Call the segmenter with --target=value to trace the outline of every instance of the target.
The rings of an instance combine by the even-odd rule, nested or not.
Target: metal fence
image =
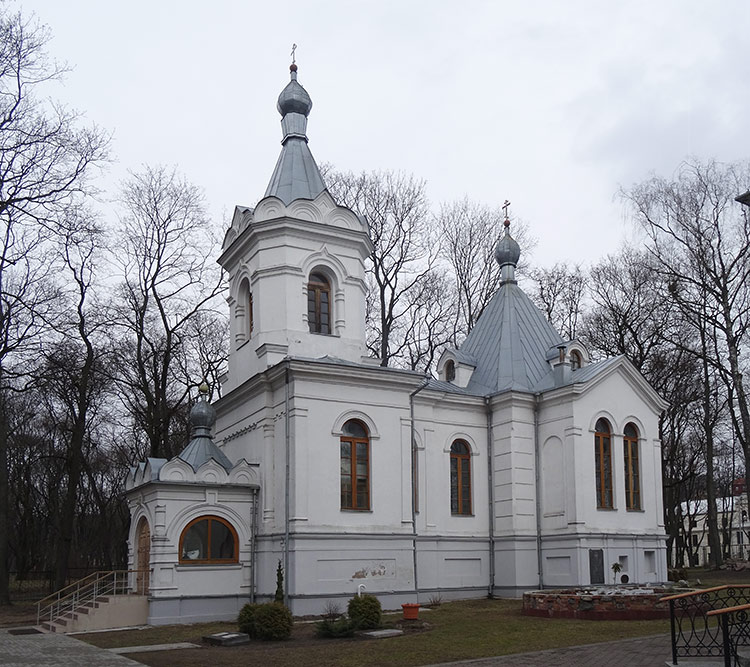
[[[54,592],[55,574],[54,570],[42,570],[44,571],[10,572],[9,587],[10,599],[17,602],[26,601],[37,601]],[[92,573],[95,569],[72,568],[68,571],[65,583],[66,586]]]

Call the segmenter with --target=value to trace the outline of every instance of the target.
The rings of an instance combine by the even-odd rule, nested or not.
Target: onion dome
[[[277,104],[277,108],[280,114],[284,116],[289,113],[298,113],[307,117],[311,111],[312,105],[312,101],[309,95],[302,85],[297,82],[297,67],[295,63],[290,66],[291,80],[283,90],[279,96]]]
[[[216,421],[216,412],[212,405],[207,401],[208,388],[205,383],[199,387],[200,397],[191,410],[190,415],[190,423],[193,435],[203,435],[207,430],[209,433]]]
[[[499,239],[494,252],[495,259],[501,267],[510,266],[514,268],[517,266],[521,252],[519,244],[511,237],[509,232],[510,222],[507,217],[504,222],[505,232],[503,236]]]

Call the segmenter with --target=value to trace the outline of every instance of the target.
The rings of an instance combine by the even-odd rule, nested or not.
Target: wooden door
[[[150,531],[148,523],[145,517],[141,517],[136,533],[137,549],[137,558],[136,567],[137,571],[136,578],[136,593],[142,595],[148,592],[150,581]]]

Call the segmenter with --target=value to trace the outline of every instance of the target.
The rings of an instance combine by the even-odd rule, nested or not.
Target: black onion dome
[[[284,116],[289,113],[298,113],[307,117],[311,111],[312,105],[312,101],[309,95],[302,85],[297,82],[297,69],[295,64],[290,67],[291,73],[291,80],[283,90],[279,96],[277,104],[277,108],[280,114]]]

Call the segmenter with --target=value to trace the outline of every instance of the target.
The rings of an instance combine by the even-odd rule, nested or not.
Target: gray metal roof
[[[491,394],[506,390],[537,391],[553,372],[546,357],[549,348],[563,343],[563,339],[514,280],[503,283],[480,317],[461,347],[461,351],[472,356],[476,361],[476,368],[466,389],[471,393]]]
[[[281,152],[264,197],[275,196],[287,205],[298,199],[315,199],[326,189],[316,163],[307,144],[308,140],[306,133],[307,116],[312,106],[312,102],[304,88],[296,82],[296,69],[291,72],[291,81],[282,92],[277,105],[282,117],[282,127],[283,135]]]
[[[228,471],[235,467],[228,458],[213,442],[211,435],[211,428],[214,424],[216,419],[215,409],[208,403],[207,396],[202,385],[201,390],[202,396],[191,409],[190,416],[193,437],[187,446],[177,457],[190,465],[195,472],[205,463],[212,459]]]

